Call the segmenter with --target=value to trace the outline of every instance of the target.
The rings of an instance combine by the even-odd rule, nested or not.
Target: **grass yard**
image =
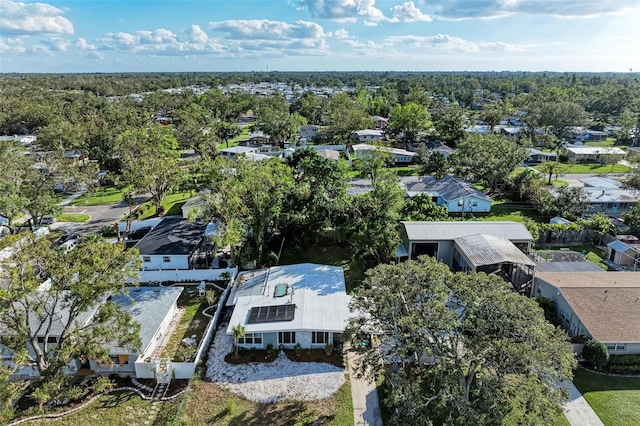
[[[523,222],[524,218],[528,218],[541,223],[545,222],[544,218],[529,204],[524,202],[502,201],[497,201],[492,203],[491,208],[491,212],[487,213],[473,213],[475,220],[488,221],[510,221]],[[452,214],[453,216],[458,217],[461,215]]]
[[[620,377],[599,375],[579,368],[575,373],[574,378],[575,385],[606,426],[624,426],[640,424],[640,381],[640,377]]]
[[[229,140],[228,147],[230,148],[238,145],[240,141],[245,141],[249,139],[250,127],[251,126],[245,126],[239,135]],[[218,150],[222,149],[227,148],[227,144],[226,143],[222,143],[217,146]]]
[[[630,167],[620,164],[613,164],[615,165],[607,164],[603,165],[600,163],[578,163],[576,164],[563,164],[568,167],[564,174],[596,174],[619,173],[626,173],[630,171]],[[541,165],[535,165],[535,169],[542,172]]]
[[[75,206],[91,206],[113,204],[122,200],[123,196],[123,191],[115,187],[100,187],[91,192],[77,198],[71,201],[70,205]]]
[[[582,245],[578,246],[570,245],[560,247],[537,247],[538,249],[545,250],[559,250],[562,248],[569,248],[574,251],[581,252],[587,259],[603,269],[608,271],[608,266],[602,262],[602,259],[605,259],[607,255],[606,251],[592,245]]]
[[[403,166],[399,167],[393,167],[392,170],[394,170],[398,176],[404,177],[405,176],[418,176],[419,169],[418,166]]]
[[[80,223],[88,221],[90,219],[90,215],[86,214],[72,213],[64,213],[57,216],[56,217],[58,221],[63,222],[69,222]]]
[[[162,202],[161,205],[164,211],[164,216],[177,215],[181,215],[182,213],[181,208],[187,200],[191,197],[191,193],[187,192],[185,193],[171,194],[166,196]],[[156,207],[151,199],[142,204],[139,209],[137,215],[136,220],[143,220],[158,216],[157,215]]]
[[[586,146],[607,147],[611,147],[615,146],[616,140],[616,138],[611,137],[607,137],[605,141],[595,142],[594,141],[585,143]]]
[[[160,357],[167,357],[179,362],[183,361],[179,356],[179,349],[182,345],[182,339],[196,334],[195,341],[200,342],[210,318],[202,313],[209,305],[205,298],[202,298],[196,295],[190,296],[186,287],[177,301],[178,308],[183,308],[184,312],[179,323],[170,338],[162,352]]]
[[[555,187],[568,187],[569,185],[569,183],[567,181],[559,179],[555,179],[553,180],[552,181],[552,186]]]
[[[350,426],[354,425],[350,386],[348,382],[331,397],[323,400],[306,402],[286,401],[270,404],[263,404],[255,403],[224,390],[215,384],[200,381],[196,381],[186,400],[182,416],[176,420],[178,424],[186,426],[217,425],[221,426],[296,425],[309,425],[316,424],[340,426]]]
[[[87,407],[77,412],[58,419],[46,419],[24,423],[29,425],[84,426],[94,424],[98,425],[121,426],[143,425],[151,411],[151,401],[142,400],[135,392],[123,391],[102,396]],[[155,421],[148,424],[160,426],[168,424],[172,418],[181,398],[175,400],[160,403],[158,412]]]
[[[287,248],[281,253],[279,264],[284,265],[302,263],[307,262],[311,263],[324,264],[343,267],[347,293],[350,293],[353,289],[361,283],[364,278],[364,272],[363,265],[357,261],[352,261],[351,257],[351,253],[347,248],[336,245],[325,245],[323,246],[313,246],[302,248]]]

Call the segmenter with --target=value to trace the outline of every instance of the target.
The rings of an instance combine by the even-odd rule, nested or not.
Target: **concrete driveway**
[[[572,382],[566,382],[570,389],[569,401],[564,405],[564,413],[569,422],[573,426],[605,426]]]
[[[354,369],[354,365],[359,356],[356,352],[350,350],[346,347],[347,355],[348,369],[351,387],[352,400],[354,411],[354,422],[355,426],[383,426],[376,384],[363,379],[357,379]]]

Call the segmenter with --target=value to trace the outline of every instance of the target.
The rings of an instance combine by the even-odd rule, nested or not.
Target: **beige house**
[[[534,279],[533,296],[542,296],[555,302],[558,318],[571,336],[585,335],[603,342],[611,354],[640,354],[640,272],[588,272],[572,273],[557,272],[553,273],[538,273]]]

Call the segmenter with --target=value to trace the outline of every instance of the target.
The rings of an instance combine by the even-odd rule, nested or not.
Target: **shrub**
[[[622,374],[640,374],[640,365],[612,365],[614,366],[609,366],[608,369],[611,373]]]
[[[616,365],[626,365],[624,366],[635,365],[640,366],[640,354],[629,354],[627,355],[610,355],[609,360],[609,365],[613,366]]]
[[[534,299],[543,310],[545,319],[553,325],[558,326],[559,323],[556,312],[556,303],[542,296],[539,296]]]
[[[333,350],[334,349],[332,344],[327,343],[324,348],[324,351],[327,356],[330,356],[332,354]]]
[[[296,345],[294,347],[294,352],[296,356],[300,356],[302,348],[300,344],[301,343],[296,343]]]
[[[274,353],[274,346],[272,343],[268,343],[265,348],[268,356],[271,357]]]
[[[585,344],[588,340],[588,338],[584,335],[575,335],[577,336],[573,336],[570,340],[570,343],[581,344]]]
[[[116,236],[116,231],[114,227],[113,226],[105,225],[100,228],[100,233],[102,237],[107,238]]]
[[[607,365],[609,358],[609,354],[605,344],[595,339],[591,339],[586,343],[582,354],[586,362],[596,368],[602,368]]]

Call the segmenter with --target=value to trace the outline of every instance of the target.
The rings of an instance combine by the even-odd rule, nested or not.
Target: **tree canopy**
[[[566,342],[566,334],[546,321],[542,310],[535,301],[513,292],[500,277],[481,274],[451,273],[447,266],[430,257],[423,257],[416,261],[410,261],[396,265],[380,265],[368,272],[363,286],[356,291],[351,308],[358,315],[350,320],[348,330],[351,341],[356,342],[360,333],[379,333],[380,344],[366,350],[358,366],[360,374],[371,377],[383,376],[387,391],[385,403],[392,408],[390,425],[411,424],[492,425],[513,422],[525,425],[536,425],[561,412],[567,393],[560,383],[571,378],[575,361],[571,346]]]

